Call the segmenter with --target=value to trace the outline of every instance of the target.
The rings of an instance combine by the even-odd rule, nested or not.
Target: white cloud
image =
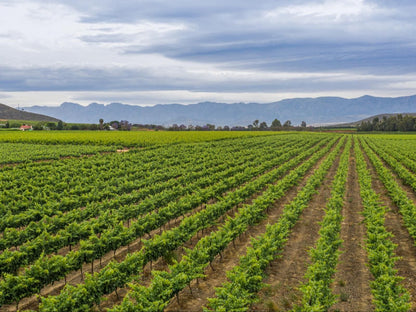
[[[0,43],[4,46],[0,51],[0,65],[12,65],[17,67],[28,66],[78,66],[82,65],[95,66],[106,66],[114,64],[133,66],[137,64],[164,64],[167,60],[163,57],[145,55],[141,56],[124,54],[120,47],[131,45],[150,46],[155,43],[159,43],[174,38],[172,32],[182,31],[187,27],[183,24],[174,24],[145,21],[133,24],[111,23],[88,24],[80,22],[82,14],[65,5],[49,3],[42,4],[25,1],[9,5],[0,5]],[[120,38],[127,38],[121,41]]]
[[[303,19],[306,18],[309,22],[309,19],[315,19],[328,22],[339,21],[346,19],[357,18],[364,18],[373,14],[378,9],[375,4],[366,2],[363,0],[349,0],[331,1],[327,0],[322,2],[308,2],[298,5],[291,5],[283,7],[279,7],[271,12],[266,13],[266,18],[275,18],[283,16],[289,16]]]
[[[398,92],[411,93],[416,66],[413,62],[416,46],[412,33],[416,32],[413,11],[391,1],[389,9],[383,6],[387,2],[355,0],[327,1],[266,1],[257,2],[231,0],[227,2],[169,1],[127,1],[117,2],[109,0],[82,1],[0,0],[0,79],[0,90],[15,103],[56,105],[61,102],[79,99],[85,103],[95,100],[127,101],[134,104],[145,104],[205,101],[272,101],[287,96],[336,95],[350,97],[370,93],[377,95],[399,95]],[[6,92],[15,90],[38,91],[34,92]]]

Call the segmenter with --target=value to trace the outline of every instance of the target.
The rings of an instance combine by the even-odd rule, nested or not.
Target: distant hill
[[[361,123],[370,121],[371,122],[374,118],[378,118],[381,120],[385,117],[389,118],[390,117],[396,116],[400,114],[404,116],[407,115],[412,116],[416,116],[416,113],[396,113],[392,114],[380,114],[372,116],[369,117],[361,120],[349,123],[345,123],[336,125],[333,125],[333,127],[355,127],[361,124]]]
[[[19,110],[16,109],[3,104],[0,104],[0,119],[11,120],[17,120],[38,121],[42,121],[55,122],[59,121],[59,119],[40,114]]]
[[[67,122],[96,123],[102,117],[105,121],[120,120],[127,120],[133,123],[170,125],[174,124],[195,125],[204,125],[208,123],[220,126],[228,125],[233,126],[239,125],[246,126],[250,124],[255,120],[265,121],[269,124],[276,118],[283,122],[289,119],[293,125],[298,125],[304,120],[309,125],[322,125],[352,122],[377,114],[386,113],[395,113],[416,111],[416,95],[403,97],[389,98],[366,96],[353,99],[348,99],[337,97],[302,98],[288,99],[276,102],[264,104],[254,103],[241,103],[229,104],[209,102],[188,105],[174,104],[157,105],[145,107],[118,103],[112,103],[107,105],[92,103],[87,106],[67,102],[55,107],[40,106],[26,107],[25,111],[49,115]]]

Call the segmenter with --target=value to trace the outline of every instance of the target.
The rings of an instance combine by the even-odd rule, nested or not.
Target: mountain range
[[[4,104],[0,104],[0,119],[5,120],[18,120],[37,121],[41,121],[56,122],[59,120],[58,119],[43,115],[20,110],[11,107]]]
[[[298,98],[281,100],[277,102],[260,104],[256,103],[237,103],[231,104],[208,102],[187,105],[177,104],[160,104],[153,106],[146,106],[130,105],[119,103],[104,104],[92,103],[86,106],[75,103],[66,102],[57,107],[45,106],[24,107],[25,111],[52,116],[65,122],[88,123],[98,123],[99,119],[103,118],[105,122],[116,120],[127,120],[132,123],[145,124],[156,124],[168,126],[173,124],[198,125],[213,124],[217,126],[245,126],[252,124],[254,120],[264,121],[269,124],[276,118],[283,122],[289,119],[294,126],[304,121],[309,125],[321,125],[353,122],[376,114],[397,113],[409,113],[416,112],[416,95],[392,98],[367,96],[351,99],[336,97]]]

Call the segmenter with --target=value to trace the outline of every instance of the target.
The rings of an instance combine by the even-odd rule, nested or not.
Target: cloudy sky
[[[131,104],[150,105],[160,103],[194,103],[202,101],[241,102],[268,102],[294,97],[339,96],[350,98],[368,94],[376,96],[400,96],[416,94],[416,0],[388,0],[372,1],[354,0],[322,1],[291,0],[258,1],[246,0],[174,0],[70,0],[0,0],[0,102],[13,106],[46,105],[58,105],[66,100],[82,104],[120,102]]]

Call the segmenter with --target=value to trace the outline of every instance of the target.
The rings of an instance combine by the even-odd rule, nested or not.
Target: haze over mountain
[[[309,124],[331,124],[356,121],[376,114],[416,112],[416,95],[403,97],[389,98],[367,96],[351,99],[336,97],[302,98],[287,99],[276,102],[263,104],[255,103],[241,103],[229,104],[209,102],[188,105],[174,104],[163,104],[147,107],[117,103],[112,103],[107,105],[92,103],[87,106],[66,102],[57,107],[45,106],[39,106],[25,107],[24,109],[30,112],[49,115],[67,122],[96,123],[101,117],[107,122],[114,120],[127,120],[132,123],[170,125],[174,124],[195,125],[204,125],[208,123],[218,126],[228,125],[233,126],[239,125],[246,126],[256,120],[265,121],[269,124],[276,118],[283,122],[289,119],[295,125],[304,120]]]
[[[126,0],[120,1],[0,0],[0,101],[14,107],[39,105],[52,106],[65,102],[73,102],[87,105],[93,102],[105,103],[120,102],[146,106],[162,103],[176,103],[189,104],[207,101],[229,103],[250,102],[267,103],[290,98],[312,98],[326,96],[353,98],[368,94],[386,97],[393,97],[415,94],[416,86],[416,1],[339,0],[253,1],[230,0],[198,1],[181,0],[171,1]],[[182,111],[172,117],[176,121],[195,122],[216,121],[209,118],[197,119],[182,115]],[[345,121],[337,115],[329,121]],[[280,118],[298,118],[292,114]],[[244,117],[236,122],[248,123]],[[311,119],[307,114],[298,119]],[[273,116],[257,116],[268,120]],[[141,121],[135,116],[125,118]],[[173,121],[164,117],[166,124]]]
[[[7,120],[17,120],[38,121],[43,121],[56,122],[59,120],[58,119],[40,114],[32,113],[16,109],[0,103],[0,119]]]

